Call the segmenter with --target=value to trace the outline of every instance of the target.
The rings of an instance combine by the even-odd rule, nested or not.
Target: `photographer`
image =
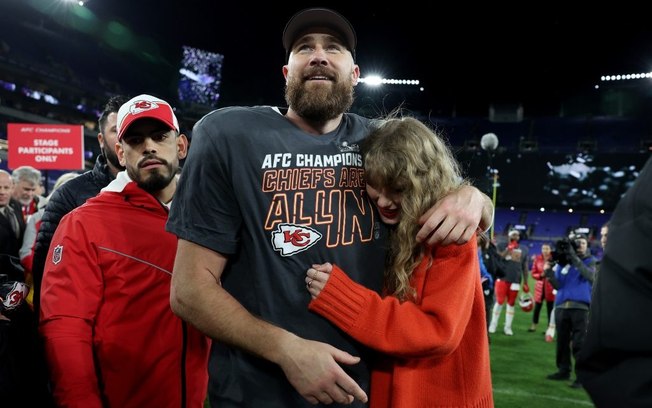
[[[576,360],[585,337],[591,299],[592,285],[594,279],[596,259],[588,252],[588,241],[585,236],[579,235],[569,239],[560,240],[556,243],[553,258],[554,262],[546,262],[544,269],[546,276],[557,291],[555,306],[555,316],[557,335],[556,362],[558,371],[546,377],[552,380],[568,380],[572,369],[571,360],[571,351]],[[576,379],[570,386],[574,388],[581,388],[580,382]]]

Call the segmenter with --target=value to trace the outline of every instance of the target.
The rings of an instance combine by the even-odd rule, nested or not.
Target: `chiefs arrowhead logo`
[[[156,103],[152,101],[144,100],[137,100],[139,101],[135,101],[129,108],[129,112],[133,115],[136,115],[148,110],[156,109],[160,106]]]
[[[295,254],[306,250],[311,247],[322,238],[322,234],[315,230],[306,226],[284,223],[278,225],[278,228],[272,232],[272,245],[275,251],[279,252],[283,256],[291,256]]]
[[[13,282],[13,283],[6,296],[5,299],[0,297],[0,300],[5,310],[11,310],[15,309],[22,304],[23,300],[25,299],[29,292],[29,286],[22,282]]]

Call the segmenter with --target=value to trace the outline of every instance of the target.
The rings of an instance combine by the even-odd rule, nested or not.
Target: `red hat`
[[[118,141],[122,140],[124,133],[133,122],[139,119],[146,118],[152,118],[160,121],[179,133],[179,124],[171,106],[166,102],[158,98],[146,94],[142,94],[133,98],[121,106],[117,115],[117,125]]]
[[[283,44],[286,51],[286,60],[289,55],[295,41],[301,36],[315,29],[328,29],[333,30],[350,52],[355,60],[355,50],[357,41],[356,34],[350,22],[343,16],[332,10],[324,8],[310,8],[297,12],[288,22],[283,33]]]

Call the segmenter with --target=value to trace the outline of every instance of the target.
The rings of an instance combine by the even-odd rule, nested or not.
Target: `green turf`
[[[492,379],[493,383],[495,408],[566,408],[589,407],[594,406],[586,392],[582,389],[574,389],[569,387],[570,381],[555,381],[546,379],[547,375],[556,372],[555,357],[556,342],[546,343],[542,333],[546,329],[547,321],[545,304],[541,312],[539,324],[535,332],[528,332],[532,318],[532,312],[523,312],[517,305],[513,325],[514,336],[507,336],[503,333],[505,309],[503,309],[499,325],[496,333],[490,335],[491,340],[490,347]],[[534,289],[534,281],[529,286]]]

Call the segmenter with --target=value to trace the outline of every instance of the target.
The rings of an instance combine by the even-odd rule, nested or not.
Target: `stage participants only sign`
[[[7,127],[8,157],[8,168],[13,169],[24,165],[28,165],[40,170],[54,169],[59,170],[79,170],[84,169],[84,134],[82,125],[31,124],[15,123],[9,123]]]

